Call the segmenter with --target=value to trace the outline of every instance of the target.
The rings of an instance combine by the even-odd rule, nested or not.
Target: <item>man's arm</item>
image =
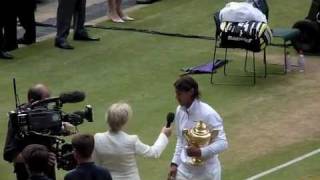
[[[181,162],[180,156],[182,151],[183,146],[182,143],[181,136],[180,138],[178,134],[177,136],[177,140],[175,150],[174,155],[171,162],[177,165],[179,165]]]
[[[170,179],[170,180],[175,178],[177,173],[177,169],[179,165],[181,162],[181,152],[183,147],[182,142],[182,133],[180,131],[180,126],[178,121],[179,117],[179,106],[176,111],[175,122],[176,131],[177,139],[175,150],[170,166],[170,169],[168,175],[168,179]]]
[[[204,159],[210,158],[215,155],[218,154],[228,148],[228,144],[226,136],[224,130],[223,126],[223,122],[221,118],[218,114],[210,114],[208,117],[208,122],[211,127],[212,125],[212,130],[218,130],[218,134],[217,135],[213,140],[213,142],[209,145],[202,148],[201,149],[201,157],[206,158]]]

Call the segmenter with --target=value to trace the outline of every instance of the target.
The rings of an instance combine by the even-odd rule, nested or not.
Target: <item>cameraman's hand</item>
[[[49,152],[48,165],[51,166],[55,166],[56,162],[56,156],[53,152]]]
[[[164,126],[161,131],[163,133],[168,137],[170,137],[172,132],[172,128],[171,127],[167,128]]]
[[[75,126],[68,122],[62,122],[63,130],[66,135],[69,135],[77,133],[75,131]]]

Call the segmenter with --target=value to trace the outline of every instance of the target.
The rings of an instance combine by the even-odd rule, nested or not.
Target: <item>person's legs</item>
[[[25,44],[31,44],[35,42],[36,40],[36,32],[35,13],[36,4],[35,0],[22,0],[20,6],[19,5],[18,17],[22,27],[25,29],[25,33],[23,37],[23,38],[18,39],[18,43]]]
[[[119,17],[123,20],[131,21],[134,20],[134,19],[130,17],[123,13],[121,6],[122,2],[122,0],[116,0],[116,10]]]
[[[0,17],[0,51],[3,51],[4,37],[3,33],[4,27],[3,20],[2,22],[2,17]]]
[[[73,21],[74,19],[74,36],[88,36],[88,34],[84,27],[86,14],[86,0],[76,0],[74,16]]]
[[[0,21],[0,58],[3,59],[12,59],[13,57],[12,55],[7,52],[3,49],[4,41],[3,31],[4,27],[3,29],[3,23],[2,25]]]
[[[99,41],[99,38],[94,38],[89,36],[87,31],[85,28],[84,23],[85,25],[86,11],[86,0],[76,0],[75,10],[74,15],[74,40],[87,41]]]
[[[117,3],[118,5],[117,1],[119,0],[108,0],[109,11],[109,15],[110,19],[114,22],[124,22],[120,17],[118,14],[117,9]]]
[[[4,48],[5,39],[4,35],[5,19],[5,15],[4,10],[6,9],[2,6],[1,8],[0,6],[0,58],[3,59],[12,59],[13,57],[12,55],[7,52]]]
[[[203,172],[205,173],[200,173],[194,174],[190,172],[186,172],[181,170],[182,169],[178,169],[177,175],[175,180],[209,180],[221,180],[221,168],[219,164],[217,167],[218,168],[211,170],[207,170]]]
[[[72,46],[68,44],[67,39],[70,30],[72,17],[75,10],[75,6],[76,0],[59,0],[57,12],[57,32],[55,40],[55,46],[59,48],[66,49],[73,49],[73,47]]]
[[[122,0],[115,0],[116,6],[116,11],[119,17],[123,17],[124,15],[121,8]]]
[[[74,0],[59,0],[57,12],[57,29],[56,42],[61,42],[66,41],[67,38],[70,30],[72,17],[75,10],[75,5],[76,1]]]
[[[10,51],[18,48],[17,41],[17,24],[16,17],[17,19],[16,11],[18,11],[14,8],[17,8],[14,6],[15,2],[16,1],[10,1],[10,3],[8,3],[8,6],[4,6],[8,9],[10,9],[10,11],[6,11],[6,15],[3,21],[4,30],[3,31],[4,35],[3,50],[8,51]]]

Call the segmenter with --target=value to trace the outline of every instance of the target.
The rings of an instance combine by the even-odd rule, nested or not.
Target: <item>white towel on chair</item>
[[[230,22],[241,22],[252,21],[263,22],[267,23],[267,20],[265,15],[258,9],[254,7],[253,6],[251,3],[243,2],[231,2],[227,4],[226,5],[220,12],[219,17],[219,18],[221,22],[227,21]]]

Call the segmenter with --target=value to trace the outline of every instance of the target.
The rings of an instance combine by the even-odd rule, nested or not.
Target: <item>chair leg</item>
[[[264,78],[268,77],[267,76],[267,68],[266,55],[266,48],[264,48],[264,53],[263,51],[264,54],[263,55],[264,69],[265,70],[264,73]]]
[[[226,47],[225,51],[224,62],[225,60],[224,69],[224,76],[228,75],[227,74],[226,72],[227,62],[227,55],[228,51]]]
[[[256,73],[255,60],[255,53],[253,53],[253,83],[255,86],[256,82]]]
[[[287,74],[287,57],[286,53],[287,51],[287,46],[285,40],[284,42],[284,74]]]
[[[245,72],[249,72],[247,70],[247,62],[248,54],[248,50],[246,50],[246,54],[245,58],[244,69]]]
[[[214,49],[214,53],[212,62],[213,64],[214,65],[215,60],[216,56],[217,46],[217,37],[216,37]],[[214,68],[213,70],[214,66],[213,66],[212,67],[211,76],[210,83],[213,84],[213,78]]]

